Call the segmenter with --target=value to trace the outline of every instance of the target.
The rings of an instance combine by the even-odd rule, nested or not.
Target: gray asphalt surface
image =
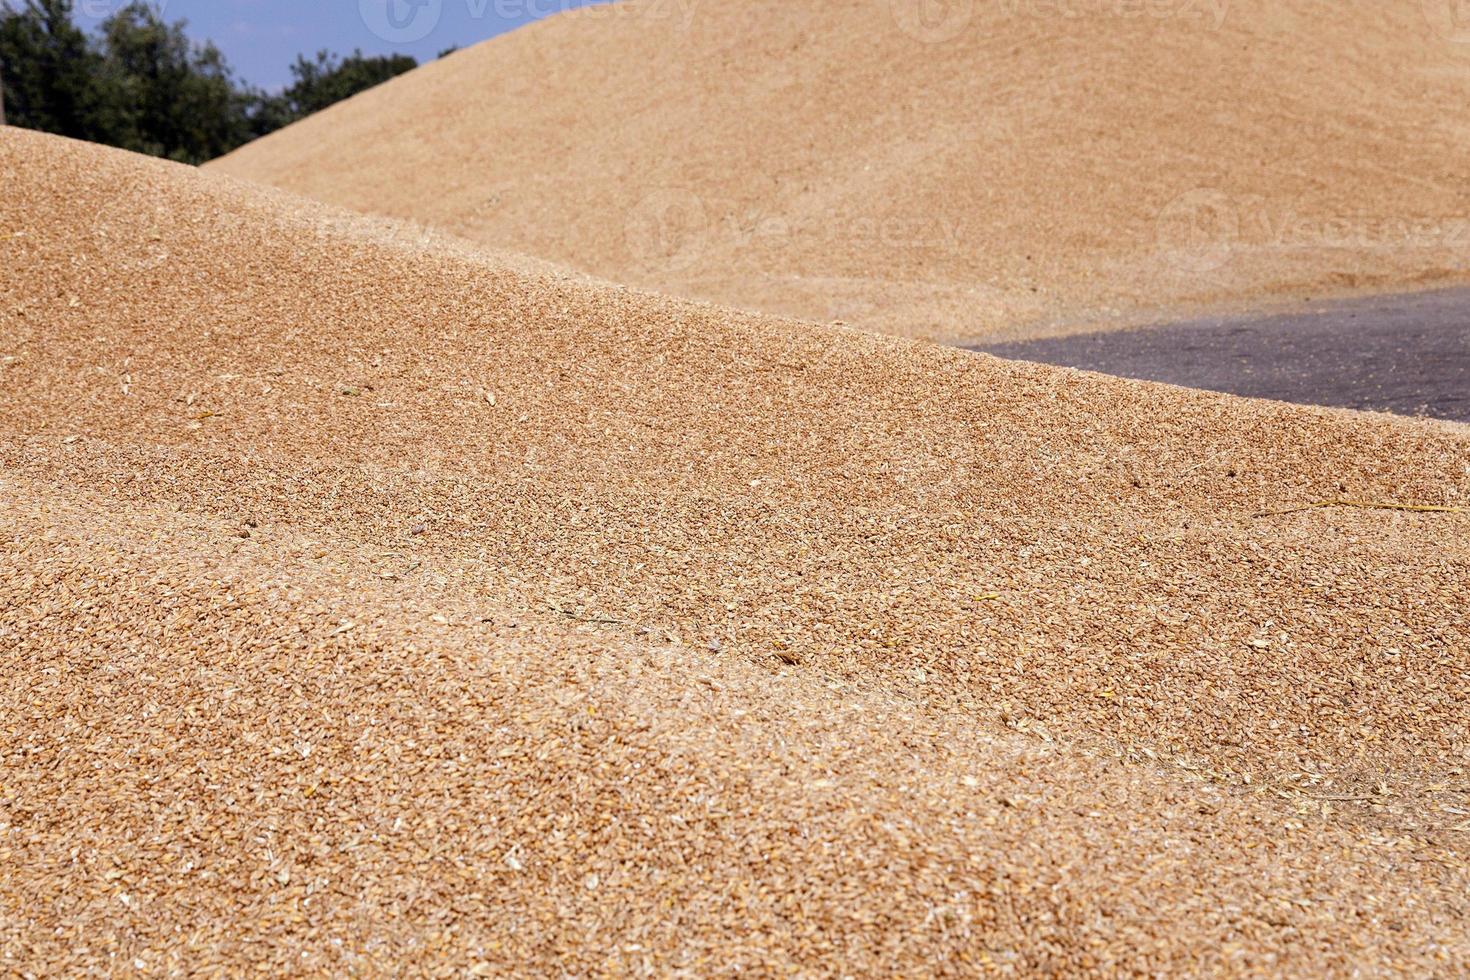
[[[1290,402],[1382,411],[1470,422],[1470,288],[1312,304],[1301,311],[1264,316],[1208,318],[1139,329],[973,347],[1003,357],[1081,368],[1122,376]]]

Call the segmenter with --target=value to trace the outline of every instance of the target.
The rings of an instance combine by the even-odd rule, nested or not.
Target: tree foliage
[[[131,3],[106,20],[101,27],[102,74],[97,78],[116,137],[105,141],[136,151],[188,162],[200,162],[229,151],[250,137],[246,110],[250,96],[237,88],[221,52],[211,43],[193,45],[184,33],[185,22],[166,23],[155,9],[143,3]]]
[[[281,96],[294,119],[319,111],[362,91],[380,84],[417,67],[416,59],[403,55],[367,57],[359,49],[347,58],[338,60],[337,56],[321,50],[312,61],[300,55],[290,69],[296,81]]]
[[[71,22],[71,0],[27,0],[24,8],[15,11],[8,0],[0,10],[0,75],[4,82],[4,99],[8,122],[76,138],[88,138],[104,123],[100,88],[96,81],[101,71],[101,59],[85,34]]]
[[[75,25],[71,0],[0,0],[0,75],[8,123],[192,163],[202,162],[418,66],[413,58],[401,55],[369,58],[359,50],[345,59],[322,50],[312,60],[300,56],[292,67],[293,84],[280,94],[266,94],[237,82],[220,50],[211,43],[196,43],[187,38],[185,21],[167,22],[157,8],[140,0],[128,3],[103,22],[92,37]]]

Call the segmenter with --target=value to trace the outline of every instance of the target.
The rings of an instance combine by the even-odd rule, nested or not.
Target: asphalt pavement
[[[1075,367],[1121,376],[1289,402],[1381,411],[1470,422],[1470,288],[1319,303],[1303,310],[1267,315],[1207,318],[1136,329],[973,347],[1002,357]]]

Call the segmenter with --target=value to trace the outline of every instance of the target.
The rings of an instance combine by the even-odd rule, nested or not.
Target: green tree
[[[100,29],[103,54],[101,85],[108,98],[115,129],[115,146],[196,164],[222,154],[246,141],[252,135],[245,114],[249,96],[238,89],[220,51],[211,43],[195,44],[185,35],[186,21],[166,22],[155,7],[142,2],[132,2],[104,21]]]
[[[187,37],[185,21],[167,22],[155,4],[133,0],[103,22],[97,35],[91,38],[73,22],[73,0],[0,0],[0,88],[9,123],[191,163],[203,162],[418,66],[409,56],[366,57],[359,49],[344,59],[322,50],[312,60],[300,56],[291,68],[294,84],[275,96],[238,84],[219,49],[212,43],[195,44]]]
[[[309,115],[416,68],[418,64],[414,57],[403,55],[366,57],[359,48],[346,58],[320,50],[312,60],[300,55],[291,67],[294,82],[280,96],[261,98],[256,111],[256,131],[264,133]]]
[[[6,0],[0,6],[0,75],[8,123],[81,139],[97,139],[97,133],[108,133],[99,78],[101,58],[89,43],[86,34],[72,23],[72,0],[27,0],[19,9]]]

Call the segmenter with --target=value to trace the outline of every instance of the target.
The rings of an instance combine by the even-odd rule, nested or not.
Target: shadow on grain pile
[[[616,969],[971,969],[1441,968],[1466,956],[1463,842],[1467,567],[1464,514],[1325,508],[1255,517],[1332,497],[1462,507],[1470,494],[1470,439],[1426,424],[1333,414],[1096,377],[684,303],[584,279],[172,165],[5,129],[0,161],[15,176],[0,213],[6,244],[0,443],[6,666],[7,849],[5,956],[175,964],[208,958],[338,968],[377,964]]]

